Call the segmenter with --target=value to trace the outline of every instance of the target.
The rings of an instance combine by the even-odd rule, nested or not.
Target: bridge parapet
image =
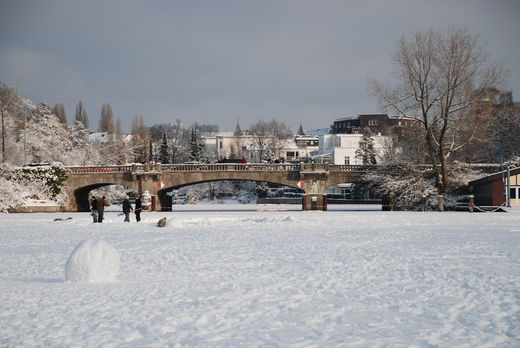
[[[375,165],[330,165],[329,168],[330,168],[330,172],[365,172],[376,169],[379,166]]]
[[[113,165],[109,166],[86,166],[78,167],[74,166],[70,167],[66,167],[67,172],[70,174],[89,174],[87,175],[98,173],[123,173],[132,171],[132,165]]]
[[[162,165],[162,172],[183,172],[216,171],[299,171],[300,165],[294,164],[231,164],[180,164]]]
[[[97,166],[74,166],[66,168],[69,174],[77,175],[82,174],[111,173],[132,173],[136,174],[145,173],[178,172],[200,172],[233,171],[243,171],[278,172],[282,171],[289,172],[314,173],[345,172],[365,172],[376,169],[378,165],[349,165],[317,164],[302,163],[300,164],[235,164],[231,163],[223,164],[133,164],[119,165]]]

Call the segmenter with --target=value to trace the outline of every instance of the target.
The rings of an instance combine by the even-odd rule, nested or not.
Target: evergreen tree
[[[362,137],[359,143],[359,148],[356,152],[356,158],[361,160],[363,165],[376,164],[376,154],[371,133],[370,129],[366,126],[363,130]]]
[[[154,161],[153,150],[153,142],[151,138],[150,137],[149,144],[149,156],[148,161],[150,162]]]
[[[161,145],[160,150],[160,155],[159,159],[160,163],[164,164],[168,164],[169,162],[169,152],[167,139],[165,133],[163,133]]]
[[[192,128],[190,143],[190,159],[193,161],[200,161],[201,159],[201,147],[197,139],[196,132],[194,128]]]

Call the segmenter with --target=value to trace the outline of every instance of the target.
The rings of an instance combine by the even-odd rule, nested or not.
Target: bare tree
[[[392,109],[400,114],[418,118],[422,125],[423,138],[428,158],[433,165],[436,184],[440,190],[445,190],[449,183],[448,157],[481,136],[481,131],[487,123],[491,121],[491,114],[482,105],[489,97],[489,91],[503,83],[507,74],[504,64],[493,62],[476,35],[472,35],[464,28],[451,27],[444,33],[437,32],[432,29],[425,31],[418,31],[409,38],[403,36],[399,42],[397,51],[394,55],[395,74],[397,86],[388,87],[375,80],[370,80],[370,87],[374,94],[378,96],[383,106],[388,109]]]
[[[146,162],[148,151],[150,136],[148,128],[144,122],[143,116],[138,116],[136,115],[132,123],[132,149],[135,162],[139,162],[143,163]]]
[[[271,140],[271,148],[273,152],[275,157],[279,159],[281,156],[280,152],[284,145],[287,140],[291,138],[295,135],[293,131],[286,123],[272,119],[268,124],[269,133]]]
[[[294,134],[290,127],[286,123],[274,120],[267,122],[261,120],[251,126],[250,130],[253,136],[254,141],[260,156],[260,160],[269,151],[271,151],[273,156],[280,157],[280,150],[283,146],[283,143],[288,139],[295,135]]]
[[[15,109],[19,99],[20,98],[19,93],[17,90],[10,87],[6,84],[0,82],[0,105],[1,123],[2,129],[1,133],[2,139],[2,163],[4,163],[6,158],[5,143],[6,130],[5,125],[5,119],[8,113],[13,112]]]
[[[66,128],[67,124],[67,118],[65,108],[63,103],[58,103],[60,104],[55,104],[55,105],[52,111],[58,118],[61,124],[62,123]]]
[[[84,127],[87,129],[89,129],[89,122],[86,110],[81,100],[80,100],[77,105],[76,107],[75,114],[75,121],[79,121],[83,123]]]
[[[107,103],[103,103],[101,111],[101,115],[99,123],[98,130],[100,132],[109,132],[107,133],[112,134],[114,133],[114,129],[113,114],[111,106]]]
[[[253,140],[257,150],[259,154],[259,160],[262,160],[267,149],[267,145],[269,144],[269,125],[265,121],[261,120],[251,126],[250,130],[253,136]]]
[[[116,121],[115,131],[116,139],[117,142],[122,142],[123,140],[123,133],[122,129],[121,122],[120,118],[118,117]]]
[[[237,124],[234,132],[231,145],[229,150],[230,154],[234,154],[238,158],[240,158],[246,156],[246,152],[244,150],[246,143],[244,135],[244,133],[241,128],[237,119]]]

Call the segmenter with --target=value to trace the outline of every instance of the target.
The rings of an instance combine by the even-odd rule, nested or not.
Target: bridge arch
[[[81,212],[85,212],[90,211],[90,203],[88,197],[89,192],[95,189],[105,186],[113,185],[113,183],[97,183],[77,188],[74,192],[74,197],[77,208],[77,211]]]
[[[206,179],[186,182],[182,184],[176,184],[172,186],[167,186],[157,191],[157,196],[160,203],[163,208],[171,206],[170,205],[169,199],[167,195],[167,192],[189,186],[204,183],[216,182],[229,181],[246,181],[259,183],[260,182],[265,182],[273,184],[281,185],[294,188],[301,189],[297,184],[297,182],[294,183],[290,182],[289,184],[285,183],[276,182],[271,180],[257,180],[245,179],[241,178],[239,179],[236,178],[232,179],[214,179],[210,180]],[[166,183],[163,184],[167,185]]]

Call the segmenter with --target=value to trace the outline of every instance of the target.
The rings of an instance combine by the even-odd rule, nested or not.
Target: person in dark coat
[[[129,215],[132,210],[133,210],[130,203],[130,202],[128,198],[130,197],[126,196],[122,204],[123,212],[125,216],[124,222],[130,222]]]
[[[105,207],[108,206],[107,201],[105,196],[102,197],[102,198],[97,201],[98,219],[98,223],[102,223],[103,222],[104,210]]]
[[[91,214],[93,218],[93,222],[96,223],[98,222],[98,217],[97,204],[97,200],[95,196],[93,196],[90,203],[91,207]]]
[[[136,216],[136,221],[139,222],[140,220],[140,214],[142,210],[142,202],[139,195],[136,195],[135,204],[135,208],[134,212]]]

